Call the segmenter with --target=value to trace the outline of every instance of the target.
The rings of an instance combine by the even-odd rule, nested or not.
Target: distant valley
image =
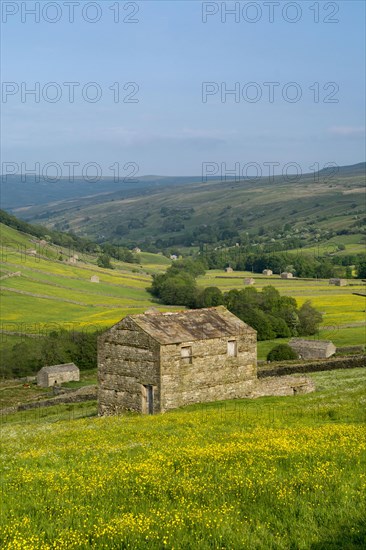
[[[17,175],[2,184],[3,207],[25,220],[63,231],[70,231],[98,242],[108,241],[129,246],[137,244],[152,251],[169,247],[183,247],[243,243],[276,243],[282,248],[307,247],[339,237],[341,243],[344,235],[361,249],[364,242],[365,210],[365,162],[351,166],[339,167],[337,172],[324,170],[314,174],[304,174],[300,178],[277,176],[273,178],[263,177],[256,180],[226,181],[212,179],[206,182],[193,178],[147,176],[134,183],[116,183],[110,178],[95,183],[59,181],[53,184],[37,183],[23,183]]]

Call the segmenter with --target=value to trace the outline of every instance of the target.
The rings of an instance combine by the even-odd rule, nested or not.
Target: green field
[[[244,278],[252,276],[255,280],[254,288],[260,291],[265,285],[272,285],[283,295],[293,296],[300,306],[307,300],[311,300],[313,306],[323,313],[323,323],[319,333],[313,338],[330,339],[338,346],[355,345],[361,345],[366,343],[366,297],[353,295],[353,292],[365,292],[365,282],[350,279],[348,287],[337,287],[329,284],[328,280],[309,280],[301,279],[283,280],[277,275],[267,277],[249,272],[235,272],[227,274],[217,270],[211,270],[198,280],[200,287],[217,286],[224,292],[234,288],[245,288]],[[258,342],[258,359],[265,359],[269,350],[276,345],[287,340],[278,339],[272,341]]]
[[[3,549],[122,549],[237,549],[349,549],[364,548],[366,544],[365,516],[366,512],[366,436],[365,419],[366,381],[364,369],[312,373],[317,389],[315,393],[295,397],[265,398],[193,406],[161,415],[142,417],[132,415],[100,418],[95,416],[95,402],[19,413],[3,418],[1,458],[2,502],[0,544]]]
[[[2,224],[0,233],[2,238],[1,276],[20,271],[20,276],[6,278],[0,281],[1,290],[2,330],[13,333],[39,333],[61,328],[77,330],[95,330],[113,325],[126,315],[140,313],[153,306],[165,311],[171,307],[155,303],[146,289],[151,283],[151,275],[165,270],[172,262],[162,255],[143,252],[138,255],[139,265],[113,261],[114,270],[101,269],[96,264],[96,256],[80,254],[78,263],[74,265],[58,260],[60,248],[48,243],[45,255],[33,257],[24,253],[30,248],[37,248],[37,240]],[[228,274],[218,270],[211,270],[197,280],[199,287],[217,286],[224,292],[234,288],[244,288],[243,278],[254,275],[256,289],[260,290],[267,285],[273,285],[283,294],[295,297],[300,307],[305,300],[311,299],[313,305],[323,313],[323,325],[317,338],[330,339],[337,345],[355,345],[365,343],[365,298],[351,294],[355,292],[365,292],[365,285],[362,281],[350,280],[347,287],[337,287],[328,284],[328,280],[307,280],[303,279],[283,280],[278,276],[266,277],[248,272],[236,272]],[[259,358],[264,359],[269,349],[281,341],[277,340],[269,342],[260,342],[258,346]],[[3,333],[1,346],[13,344],[13,337]],[[97,274],[101,282],[92,284],[90,277]]]
[[[151,273],[163,270],[172,262],[161,255],[143,253],[139,259],[141,263],[137,265],[113,261],[114,270],[103,269],[96,266],[96,257],[79,254],[80,260],[76,266],[58,260],[58,247],[47,245],[47,255],[34,257],[26,255],[24,251],[31,247],[37,249],[37,245],[15,230],[2,225],[1,230],[3,241],[1,269],[3,275],[20,271],[20,276],[8,278],[1,280],[2,329],[13,332],[37,332],[40,326],[56,323],[67,328],[71,325],[75,329],[91,325],[97,328],[113,324],[129,313],[140,313],[154,305],[150,295],[146,290],[151,281]],[[96,275],[100,278],[100,283],[91,283],[90,277]],[[19,240],[21,247],[16,246]]]

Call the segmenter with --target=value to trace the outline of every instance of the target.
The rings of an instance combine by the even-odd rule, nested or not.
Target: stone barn
[[[269,269],[264,269],[262,272],[263,275],[267,276],[271,276],[273,275],[273,271]]]
[[[229,266],[225,268],[225,272],[228,273],[232,273],[234,271],[232,267],[230,266]]]
[[[334,286],[347,286],[347,280],[345,279],[336,279],[334,284],[336,285]]]
[[[336,351],[336,347],[331,341],[319,340],[307,340],[298,338],[294,338],[289,341],[290,347],[298,354],[300,359],[325,359],[333,355]]]
[[[293,274],[290,272],[282,272],[281,274],[281,278],[284,279],[289,279],[293,278]]]
[[[80,372],[78,367],[73,363],[68,363],[70,364],[65,364],[49,366],[46,366],[40,369],[40,370],[37,374],[37,385],[43,387],[51,387],[56,384],[58,385],[65,382],[74,381],[80,381]]]
[[[235,316],[222,306],[208,308],[166,313],[156,312],[127,316],[100,337],[98,343],[98,377],[99,381],[98,406],[100,415],[116,414],[120,411],[129,410],[152,414],[194,403],[238,398],[247,396],[256,380],[256,331]]]
[[[99,283],[100,281],[99,276],[95,275],[93,275],[92,277],[91,275],[90,281],[93,283]]]
[[[255,283],[255,282],[254,278],[245,278],[244,280],[244,284],[247,285],[254,285]]]

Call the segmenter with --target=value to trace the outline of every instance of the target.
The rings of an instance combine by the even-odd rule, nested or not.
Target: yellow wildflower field
[[[269,398],[195,406],[162,415],[142,417],[132,415],[99,418],[95,416],[67,420],[61,415],[57,422],[44,411],[41,416],[16,417],[2,424],[2,508],[0,536],[1,547],[8,550],[94,549],[225,549],[352,548],[365,547],[366,535],[364,520],[366,509],[366,432],[364,408],[366,398],[365,369],[312,374],[319,389],[317,393],[291,398]]]

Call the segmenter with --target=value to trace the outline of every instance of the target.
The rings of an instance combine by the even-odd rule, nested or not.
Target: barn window
[[[181,355],[182,363],[185,364],[192,364],[192,347],[190,346],[185,346],[181,348]]]
[[[230,356],[236,357],[237,355],[237,341],[235,340],[229,340],[227,343],[227,355]]]

